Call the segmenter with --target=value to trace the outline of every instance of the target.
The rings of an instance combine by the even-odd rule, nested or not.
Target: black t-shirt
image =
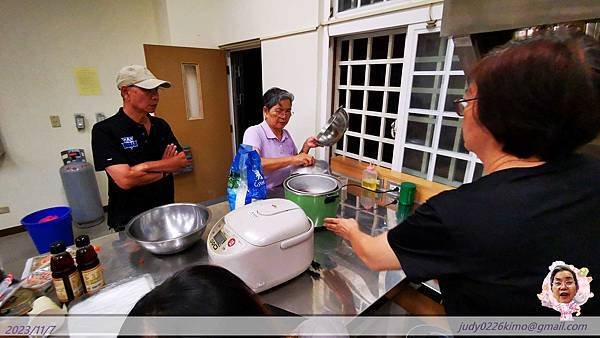
[[[532,168],[516,168],[498,171],[469,184],[465,184],[455,190],[444,192],[430,199],[416,210],[415,214],[389,232],[388,240],[408,278],[415,281],[438,279],[446,312],[451,315],[558,315],[555,311],[541,306],[537,296],[541,291],[543,281],[553,261],[563,261],[578,268],[588,267],[592,277],[591,290],[597,295],[582,306],[582,315],[600,315],[600,161],[576,155],[564,159]]]
[[[168,124],[162,119],[149,115],[151,126],[149,136],[143,125],[137,123],[127,116],[121,108],[115,115],[94,125],[92,132],[92,147],[95,167],[96,171],[101,171],[112,165],[125,164],[132,166],[149,161],[160,160],[167,145],[173,142],[181,152],[181,147],[172,132]],[[174,183],[171,175],[153,183],[124,190],[118,187],[110,175],[107,175],[109,183],[108,224],[111,228],[122,229],[130,219],[142,212],[158,206],[173,203],[174,199]]]

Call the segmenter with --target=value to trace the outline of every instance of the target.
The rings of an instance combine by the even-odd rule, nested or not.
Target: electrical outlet
[[[5,207],[0,207],[0,214],[2,214],[9,213],[10,211],[9,207],[7,206],[3,206]]]
[[[58,115],[50,115],[50,119],[51,125],[54,129],[55,128],[61,127],[61,123],[60,118]]]
[[[391,182],[393,181],[388,181],[388,188],[386,189],[391,190],[397,188],[398,190],[399,191],[394,191],[388,193],[390,194],[396,197],[397,197],[399,193],[400,185],[399,183]]]

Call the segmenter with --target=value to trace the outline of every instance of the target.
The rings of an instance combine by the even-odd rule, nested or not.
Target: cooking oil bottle
[[[372,190],[376,190],[377,189],[378,181],[378,176],[377,172],[372,164],[370,164],[367,168],[363,170],[362,175],[362,181],[361,183],[362,187]]]
[[[363,190],[361,194],[360,203],[363,208],[369,210],[376,206],[376,193],[373,191],[377,189],[378,183],[377,176],[378,176],[377,172],[371,163],[367,168],[362,171],[362,177],[361,186],[370,190]]]

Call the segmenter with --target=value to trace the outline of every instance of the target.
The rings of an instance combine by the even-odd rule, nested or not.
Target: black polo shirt
[[[96,171],[101,171],[112,165],[125,164],[132,166],[149,161],[160,160],[167,145],[171,143],[175,144],[180,152],[182,149],[166,121],[157,117],[149,116],[151,126],[149,136],[143,125],[135,122],[124,113],[122,107],[116,114],[109,118],[94,125],[92,132],[92,146],[94,162]],[[107,174],[109,183],[108,222],[109,227],[122,230],[129,220],[142,212],[158,206],[174,202],[174,186],[173,177],[169,175],[159,181],[125,190],[119,188],[111,176]]]

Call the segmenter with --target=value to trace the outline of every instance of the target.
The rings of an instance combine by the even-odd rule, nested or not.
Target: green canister
[[[405,206],[412,205],[414,201],[416,189],[416,185],[414,183],[410,182],[404,182],[400,184],[400,189],[398,201],[398,205],[403,205]]]

